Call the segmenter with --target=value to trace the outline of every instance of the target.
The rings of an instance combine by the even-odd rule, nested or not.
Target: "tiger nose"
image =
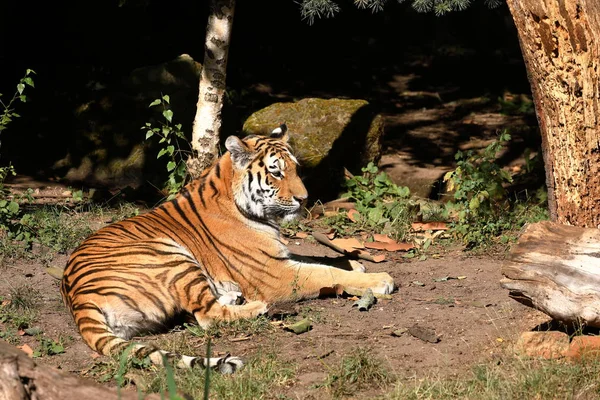
[[[308,197],[307,193],[302,193],[304,194],[293,195],[294,199],[300,203],[304,202],[307,198]]]

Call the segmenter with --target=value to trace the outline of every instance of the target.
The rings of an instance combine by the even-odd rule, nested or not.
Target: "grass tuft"
[[[376,358],[369,349],[363,348],[357,348],[352,352],[341,360],[340,365],[331,370],[325,382],[322,386],[328,389],[334,398],[339,398],[353,394],[359,390],[372,387],[382,388],[391,383],[393,379],[391,374],[387,369],[382,361]]]

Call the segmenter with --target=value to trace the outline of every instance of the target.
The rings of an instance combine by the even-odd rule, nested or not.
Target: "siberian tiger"
[[[139,334],[164,330],[180,315],[190,315],[204,328],[216,320],[230,320],[255,317],[266,312],[269,303],[284,300],[317,297],[321,289],[338,284],[359,289],[371,288],[378,293],[391,293],[395,284],[388,273],[367,273],[343,270],[325,265],[294,261],[280,237],[279,223],[297,216],[308,194],[296,170],[298,164],[287,143],[287,128],[283,124],[268,137],[250,136],[242,140],[234,136],[226,139],[227,152],[198,178],[186,186],[177,197],[147,213],[106,226],[89,237],[72,253],[66,266],[61,284],[61,293],[85,342],[94,350],[104,355],[117,354],[130,346],[130,338]],[[199,364],[205,367],[215,367],[226,374],[242,367],[242,360],[232,356],[209,359],[171,354],[148,345],[132,344],[133,353],[138,357],[149,357],[154,364],[162,364],[164,355],[182,368]],[[237,305],[238,295],[240,291],[247,303]]]

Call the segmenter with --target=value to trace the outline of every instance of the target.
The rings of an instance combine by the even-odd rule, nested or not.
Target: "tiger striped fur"
[[[191,315],[200,326],[206,327],[216,320],[230,320],[255,317],[266,312],[268,303],[284,300],[317,297],[321,288],[338,284],[359,289],[371,288],[378,293],[390,293],[394,287],[393,279],[386,273],[368,274],[293,260],[280,238],[279,223],[297,215],[308,194],[296,171],[297,163],[287,143],[287,128],[283,125],[269,137],[250,136],[242,140],[232,136],[226,140],[227,152],[198,178],[184,188],[178,196],[149,212],[104,227],[85,240],[70,256],[61,284],[61,293],[85,342],[94,350],[105,355],[120,353],[131,345],[129,339],[140,334],[164,330],[180,315]],[[181,367],[200,365],[217,368],[223,372],[232,372],[243,365],[239,358],[229,356],[209,359],[171,354],[137,342],[133,347],[136,357],[148,356],[154,364],[162,364],[164,355]],[[239,291],[247,302],[237,305]]]

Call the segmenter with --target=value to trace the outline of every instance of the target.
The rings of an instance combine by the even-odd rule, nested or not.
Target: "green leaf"
[[[25,88],[25,85],[21,83],[20,82],[17,86],[18,93],[21,94],[22,94]]]
[[[148,139],[154,135],[154,131],[153,133],[152,130],[148,130],[146,134],[145,140],[146,139]]]
[[[34,85],[33,79],[30,77],[26,77],[22,79],[23,82],[28,85],[32,87],[36,87]]]
[[[469,205],[469,209],[473,210],[477,210],[480,206],[480,202],[478,198],[476,197],[474,197],[470,200]]]
[[[164,148],[160,150],[157,156],[157,159],[161,157],[162,156],[167,153],[167,150]]]
[[[19,205],[17,202],[13,201],[11,201],[8,205],[8,210],[13,214],[17,214],[19,210]]]
[[[175,169],[176,165],[177,164],[173,161],[169,161],[167,164],[167,171],[170,172]]]
[[[175,147],[172,145],[170,145],[166,147],[166,151],[167,151],[169,155],[173,155],[174,151],[175,151]]]
[[[151,107],[161,104],[161,100],[159,99],[157,99],[153,101],[149,104],[148,108],[149,107]]]
[[[172,122],[173,113],[172,110],[166,109],[168,110],[164,110],[162,114],[168,122]]]
[[[162,98],[167,104],[170,104],[170,96],[168,95],[163,95]]]

